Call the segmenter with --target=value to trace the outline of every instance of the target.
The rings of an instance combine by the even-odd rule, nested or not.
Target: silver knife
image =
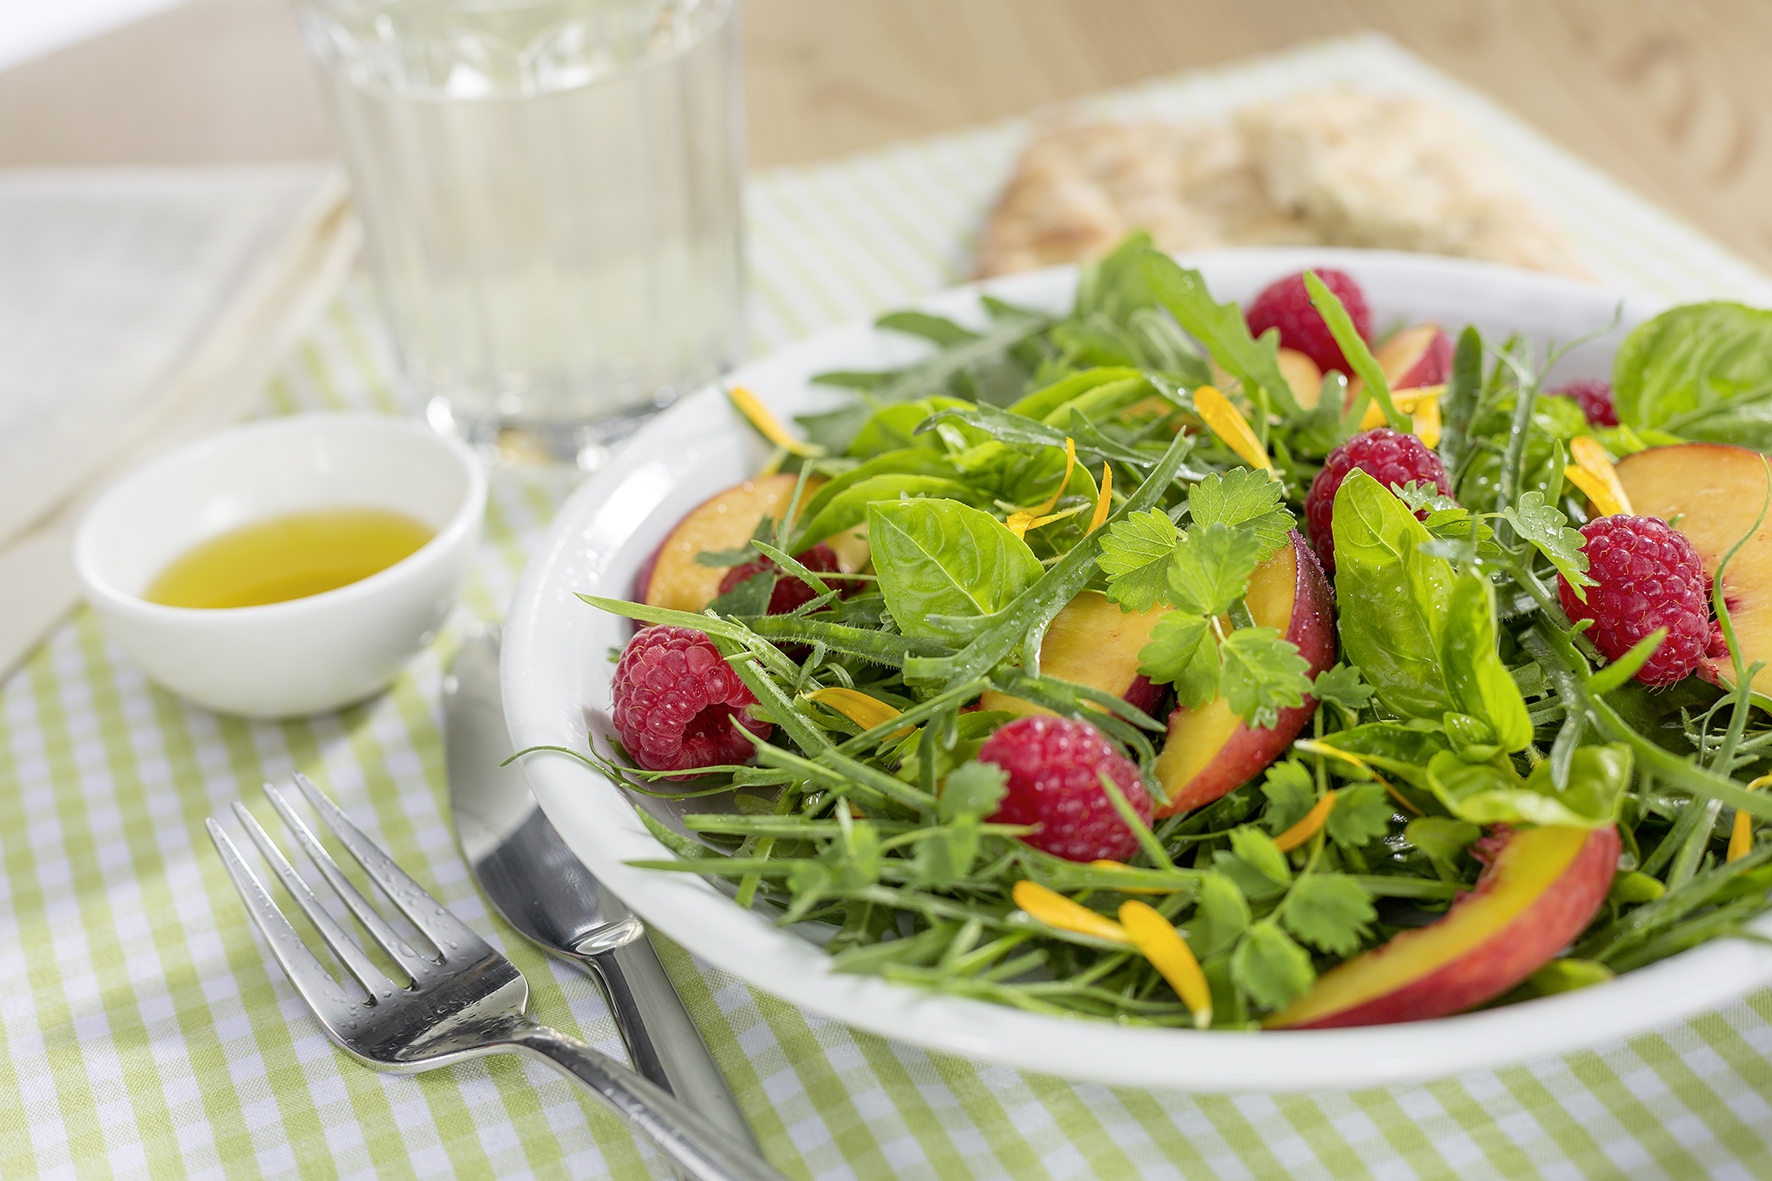
[[[461,846],[482,892],[513,927],[549,953],[580,966],[594,978],[607,1001],[635,1069],[720,1126],[754,1146],[754,1137],[723,1077],[664,970],[640,920],[602,886],[562,840],[537,803],[518,764],[500,766],[513,752],[500,698],[498,633],[490,630],[470,637],[458,652],[444,685],[446,767],[451,805]]]

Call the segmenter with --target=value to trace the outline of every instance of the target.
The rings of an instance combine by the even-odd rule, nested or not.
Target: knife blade
[[[518,764],[500,766],[513,752],[503,711],[499,677],[499,635],[490,629],[466,639],[444,681],[445,757],[451,805],[461,846],[480,890],[505,919],[524,936],[551,954],[584,969],[601,989],[637,1071],[752,1145],[755,1139],[723,1077],[659,961],[642,924],[573,854],[540,808]]]

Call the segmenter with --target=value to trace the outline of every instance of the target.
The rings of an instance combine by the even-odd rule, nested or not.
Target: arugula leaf
[[[1347,477],[1335,496],[1333,521],[1338,617],[1343,653],[1359,667],[1380,701],[1397,716],[1437,721],[1453,705],[1438,658],[1440,636],[1455,580],[1451,565],[1443,559],[1420,552],[1430,535],[1402,502],[1358,468]]]
[[[1220,692],[1233,712],[1253,728],[1272,729],[1277,725],[1279,711],[1300,706],[1312,686],[1308,676],[1309,664],[1295,645],[1274,628],[1247,627],[1231,632],[1220,646],[1222,662]]]
[[[1104,366],[1083,370],[1030,393],[1007,408],[1010,413],[1041,421],[1054,411],[1097,387],[1142,378],[1140,370],[1130,367],[1110,367]]]
[[[1688,437],[1734,443],[1764,450],[1772,446],[1772,319],[1772,312],[1718,300],[1675,307],[1638,326],[1626,337],[1614,359],[1612,377],[1615,402],[1621,422],[1636,429],[1658,428]]]
[[[1271,764],[1262,783],[1262,791],[1268,802],[1261,819],[1276,836],[1304,817],[1316,801],[1315,781],[1308,769],[1294,760]]]
[[[1403,433],[1408,433],[1412,426],[1411,421],[1397,410],[1391,398],[1388,382],[1381,367],[1354,325],[1340,300],[1312,270],[1304,271],[1304,282],[1311,301],[1340,347],[1345,358],[1361,379],[1363,388],[1351,411],[1358,411],[1368,395],[1377,400],[1391,429]]]
[[[922,499],[893,502],[874,502],[867,506],[870,546],[886,604],[904,635],[941,641],[965,640],[966,632],[951,621],[993,615],[1040,578],[1045,571],[1026,543],[989,514],[952,500]]]
[[[1140,613],[1151,610],[1166,593],[1168,573],[1177,540],[1177,531],[1167,515],[1153,508],[1146,513],[1132,514],[1111,526],[1103,537],[1098,564],[1107,578],[1107,597],[1118,604],[1125,613]]]
[[[1342,848],[1359,849],[1387,833],[1395,808],[1383,786],[1376,783],[1364,783],[1342,788],[1337,793],[1336,802],[1324,825],[1329,838]]]
[[[1377,917],[1369,892],[1354,879],[1342,874],[1312,873],[1300,877],[1289,892],[1279,911],[1280,922],[1293,936],[1332,955],[1347,957],[1356,952],[1370,932],[1370,925]]]
[[[1507,766],[1498,763],[1468,764],[1451,752],[1436,754],[1428,764],[1429,787],[1454,817],[1481,825],[1501,823],[1598,827],[1615,822],[1631,777],[1632,751],[1621,744],[1579,747],[1573,752],[1568,789],[1558,792],[1552,782],[1550,760],[1543,762],[1523,781]]]
[[[1352,716],[1368,705],[1374,693],[1373,688],[1362,681],[1360,670],[1355,666],[1338,663],[1333,667],[1318,674],[1313,683],[1311,695],[1316,701],[1337,706]]]
[[[947,775],[938,798],[938,817],[944,824],[965,816],[983,818],[992,815],[1007,791],[1007,771],[993,763],[970,761],[956,768]]]
[[[1460,335],[1454,354],[1443,406],[1443,421],[1439,452],[1443,459],[1451,486],[1458,489],[1467,459],[1469,447],[1469,429],[1482,392],[1482,338],[1475,326],[1468,326]]]
[[[1570,584],[1581,601],[1585,603],[1585,587],[1596,585],[1587,573],[1589,563],[1584,551],[1584,539],[1579,531],[1571,527],[1565,514],[1552,504],[1547,504],[1541,491],[1529,490],[1521,494],[1516,505],[1503,508],[1502,515],[1513,527],[1517,535],[1534,546]]]
[[[1241,990],[1261,1008],[1280,1009],[1307,991],[1317,977],[1308,953],[1289,937],[1274,920],[1268,919],[1254,924],[1238,944],[1231,958],[1232,979]]]
[[[1206,346],[1215,362],[1241,382],[1245,393],[1260,406],[1262,400],[1285,418],[1299,414],[1299,408],[1277,362],[1278,334],[1266,334],[1258,341],[1251,336],[1242,311],[1235,302],[1215,303],[1200,272],[1182,267],[1165,254],[1152,250],[1143,255],[1144,273],[1154,296],[1187,332]],[[1257,424],[1258,434],[1265,424]]]
[[[1200,615],[1174,611],[1164,615],[1153,628],[1146,643],[1139,651],[1140,673],[1155,683],[1173,683],[1180,704],[1195,709],[1217,696],[1221,669],[1219,651],[1208,620]]]
[[[1267,474],[1240,467],[1221,475],[1211,472],[1191,490],[1188,501],[1191,519],[1195,525],[1222,524],[1230,528],[1251,527],[1259,545],[1257,561],[1265,561],[1279,548],[1287,543],[1294,521],[1292,515],[1280,502],[1284,485]]]
[[[1522,694],[1498,655],[1492,585],[1487,577],[1474,569],[1466,569],[1457,579],[1452,590],[1441,639],[1440,656],[1446,684],[1456,710],[1487,723],[1502,751],[1521,751],[1532,742],[1533,728]]]
[[[1260,544],[1252,530],[1234,530],[1222,524],[1191,527],[1175,547],[1167,576],[1171,592],[1170,601],[1183,611],[1205,616],[1222,615],[1245,594],[1249,577],[1259,562]]]

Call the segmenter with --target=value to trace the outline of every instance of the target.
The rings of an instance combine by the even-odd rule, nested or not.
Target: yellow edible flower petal
[[[1308,753],[1337,758],[1366,772],[1375,782],[1379,783],[1396,802],[1407,811],[1417,816],[1423,815],[1422,811],[1397,789],[1374,770],[1359,756],[1312,740],[1302,739],[1295,742],[1295,748]]]
[[[1064,474],[1050,497],[1040,505],[1030,511],[1036,516],[1051,513],[1064,491],[1076,462],[1076,451],[1073,438],[1065,437],[1066,464]]]
[[[1112,473],[1110,464],[1104,462],[1100,491],[1087,533],[1092,533],[1103,526],[1111,512]]]
[[[1392,402],[1400,412],[1411,414],[1412,432],[1429,448],[1437,446],[1442,430],[1440,403],[1446,388],[1444,384],[1393,391]],[[1361,431],[1385,426],[1387,421],[1383,409],[1375,400],[1368,403],[1360,425]]]
[[[728,396],[734,407],[766,438],[777,446],[793,454],[804,457],[817,457],[825,454],[825,448],[796,439],[764,404],[744,386],[733,386],[728,389]]]
[[[1274,844],[1281,852],[1288,852],[1304,844],[1322,828],[1336,801],[1336,792],[1330,789],[1303,818],[1274,838]]]
[[[1207,385],[1196,388],[1193,395],[1195,409],[1207,426],[1219,440],[1253,467],[1273,472],[1273,465],[1255,433],[1241,412],[1215,387]]]
[[[1120,907],[1119,916],[1122,926],[1132,941],[1171,986],[1193,1015],[1195,1027],[1199,1029],[1209,1028],[1212,1018],[1212,1003],[1210,989],[1194,954],[1169,921],[1159,912],[1141,901],[1129,900]]]
[[[1076,461],[1075,441],[1068,437],[1065,439],[1066,465],[1064,474],[1051,496],[1043,503],[1033,508],[1014,512],[1006,519],[1005,524],[1018,538],[1025,539],[1025,534],[1030,530],[1069,516],[1078,510],[1070,510],[1060,513],[1052,512],[1067,485]]]
[[[901,711],[878,699],[850,688],[835,686],[818,689],[805,695],[807,699],[830,708],[865,730],[870,730],[900,716]]]
[[[1048,888],[1027,879],[1016,883],[1012,892],[1013,900],[1019,908],[1044,925],[1117,943],[1130,943],[1128,933],[1117,923]]]
[[[1738,809],[1735,816],[1726,856],[1726,861],[1733,862],[1747,855],[1751,850],[1753,843],[1753,817],[1744,810]],[[1772,775],[1765,775],[1749,784],[1748,790],[1753,790],[1772,782]]]
[[[1617,477],[1615,468],[1599,441],[1591,435],[1577,436],[1571,441],[1570,450],[1576,464],[1565,469],[1567,477],[1580,488],[1604,515],[1631,514],[1633,510],[1629,499]]]

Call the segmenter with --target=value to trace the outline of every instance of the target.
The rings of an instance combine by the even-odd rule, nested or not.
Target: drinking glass
[[[684,392],[707,382],[735,360],[742,329],[741,109],[736,0],[296,0],[297,17],[320,68],[330,115],[365,228],[368,260],[398,351],[402,375],[434,425],[510,456],[541,455],[596,467],[613,441]]]

